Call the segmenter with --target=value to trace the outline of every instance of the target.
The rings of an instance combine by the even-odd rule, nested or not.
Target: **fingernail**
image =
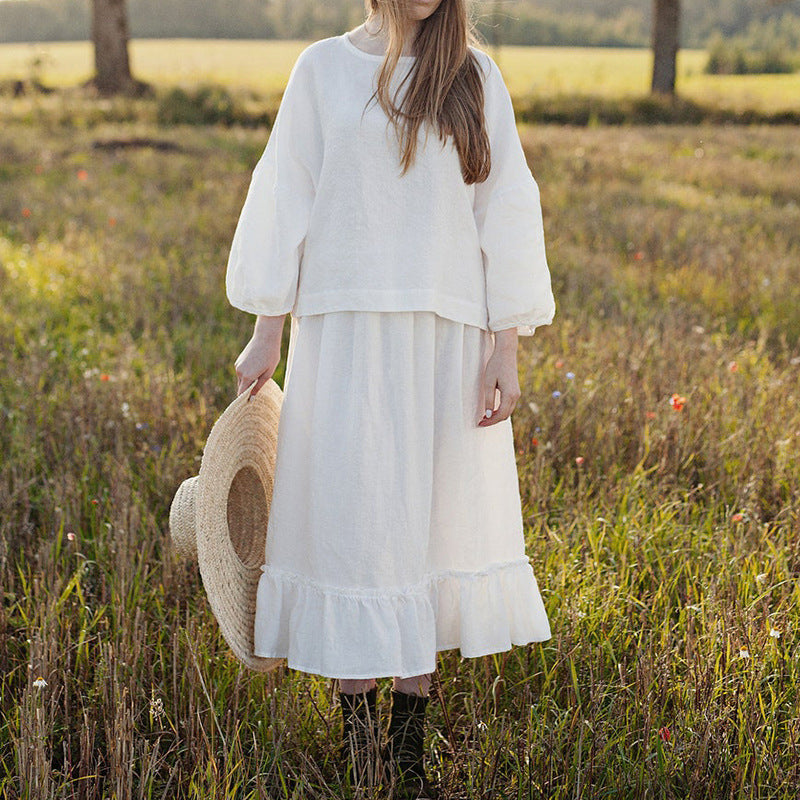
[[[490,409],[486,409],[485,413],[485,417],[487,418],[491,417],[492,414],[492,410]]]

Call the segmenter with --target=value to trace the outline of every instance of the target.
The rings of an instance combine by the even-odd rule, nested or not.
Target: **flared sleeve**
[[[301,261],[322,159],[323,144],[312,73],[303,50],[292,68],[265,148],[253,171],[247,194],[232,240],[226,271],[226,294],[232,306],[256,315],[278,316],[290,312],[295,304]]]
[[[484,266],[489,330],[496,331],[517,326],[519,335],[532,335],[537,326],[550,324],[556,311],[545,250],[543,221],[539,189],[527,163],[518,133],[511,99],[497,64],[485,53],[490,70],[485,82],[485,116],[491,151],[491,170],[486,180],[475,184],[474,211]]]

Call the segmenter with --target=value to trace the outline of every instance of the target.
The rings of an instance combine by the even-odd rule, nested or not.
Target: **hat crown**
[[[264,563],[263,533],[260,537],[259,533],[267,530],[270,504],[268,499],[272,493],[272,481],[269,475],[269,487],[265,486],[257,470],[252,465],[248,464],[239,469],[232,480],[227,500],[227,519],[229,536],[235,552],[245,567],[258,568]]]

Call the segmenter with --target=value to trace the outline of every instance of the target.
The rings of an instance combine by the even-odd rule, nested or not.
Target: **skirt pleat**
[[[464,657],[476,657],[551,638],[548,620],[525,546],[511,419],[485,428],[478,427],[482,370],[492,348],[490,332],[424,311],[340,311],[293,318],[277,446],[277,456],[262,575],[258,586],[255,627],[255,654],[287,659],[288,667],[332,678],[408,677],[434,671],[437,651],[458,647]]]

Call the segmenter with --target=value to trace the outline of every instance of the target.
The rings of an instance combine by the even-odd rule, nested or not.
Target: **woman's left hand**
[[[517,348],[518,338],[517,327],[494,333],[494,349],[485,366],[482,385],[479,427],[487,427],[507,419],[514,409],[521,393],[519,383],[517,363]],[[500,406],[494,411],[495,390],[500,390]],[[485,411],[491,411],[491,416],[487,417]]]

